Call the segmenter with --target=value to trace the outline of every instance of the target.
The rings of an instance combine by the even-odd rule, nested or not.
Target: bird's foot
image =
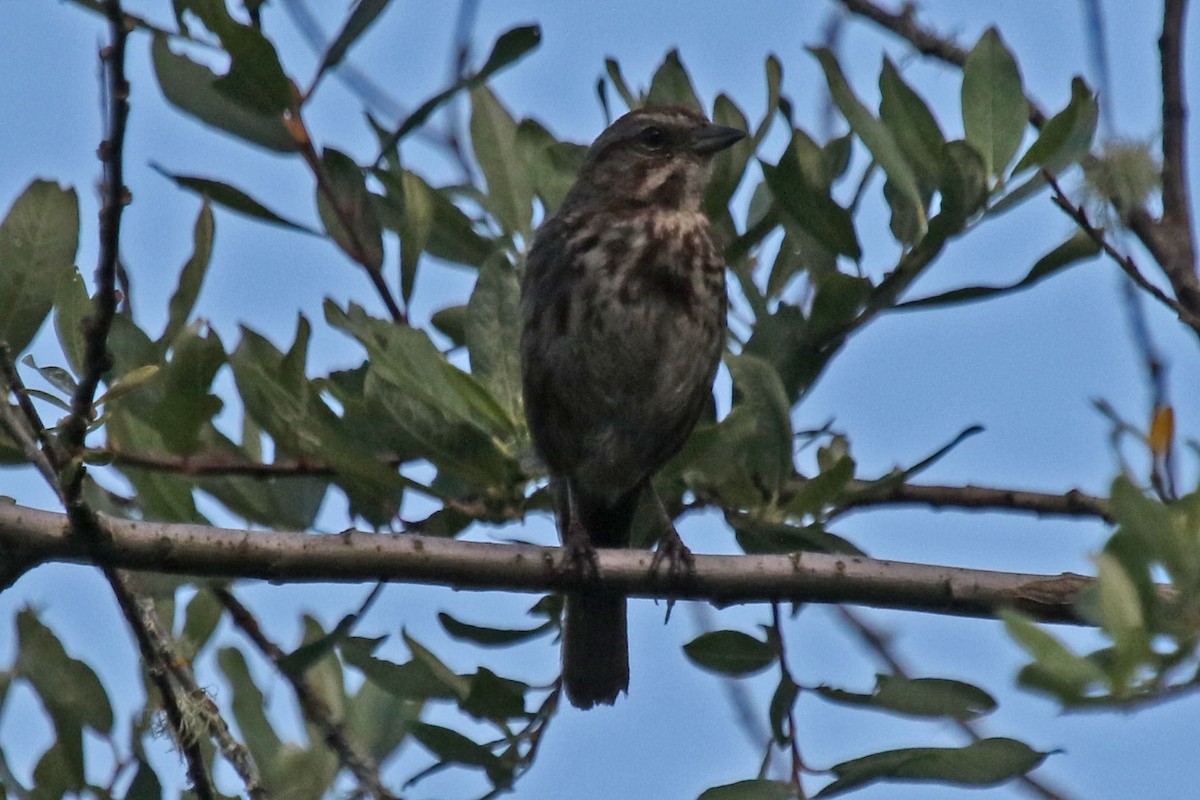
[[[563,573],[572,572],[585,580],[596,580],[599,575],[596,550],[586,533],[579,527],[572,525],[564,535],[563,548],[563,557],[559,568]]]
[[[695,559],[691,551],[683,542],[673,525],[668,525],[667,531],[663,536],[652,558],[650,569],[651,573],[657,575],[663,562],[667,561],[667,579],[672,582],[689,577],[695,572]]]

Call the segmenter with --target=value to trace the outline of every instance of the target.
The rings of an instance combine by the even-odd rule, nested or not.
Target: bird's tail
[[[564,688],[569,701],[578,708],[586,709],[598,704],[613,705],[618,694],[628,690],[629,667],[626,598],[620,593],[598,589],[567,594],[566,601],[562,651]],[[593,547],[623,547],[628,545],[630,528],[640,495],[640,486],[613,502],[604,502],[577,491],[570,491],[575,512]]]
[[[618,694],[628,690],[629,674],[626,598],[618,593],[603,590],[569,594],[566,599],[562,652],[564,686],[567,697],[573,706],[584,709],[600,704],[613,705]]]

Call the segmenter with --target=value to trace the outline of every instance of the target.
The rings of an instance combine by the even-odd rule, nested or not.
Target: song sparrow
[[[701,205],[711,173],[711,157],[744,137],[741,131],[711,123],[701,115],[676,106],[632,110],[598,136],[561,208],[538,229],[523,278],[521,358],[526,413],[536,449],[548,466],[559,493],[559,527],[569,562],[583,568],[594,567],[594,547],[627,547],[634,511],[654,472],[682,447],[709,397],[725,339],[727,303],[722,256],[713,244]],[[629,684],[625,597],[606,590],[590,589],[568,595],[563,638],[563,681],[568,699],[579,708],[612,703]],[[667,532],[661,545],[675,559],[687,552],[665,513]]]

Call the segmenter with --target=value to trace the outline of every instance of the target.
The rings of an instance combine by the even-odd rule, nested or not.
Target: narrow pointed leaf
[[[241,190],[231,185],[211,179],[170,173],[159,165],[151,163],[151,167],[180,187],[196,193],[218,205],[240,214],[291,229],[319,236],[319,232],[308,226],[281,216],[268,208]]]
[[[326,52],[318,69],[314,82],[314,86],[325,72],[339,64],[355,41],[368,29],[387,6],[391,0],[358,0],[346,22]]]
[[[158,346],[165,351],[185,327],[194,307],[211,259],[215,230],[215,224],[211,208],[208,202],[203,202],[193,229],[193,252],[181,271],[177,287],[169,303],[168,320]]]
[[[703,634],[684,646],[684,653],[697,665],[714,672],[739,677],[750,675],[765,668],[774,662],[775,656],[773,649],[769,644],[739,631],[723,630]]]

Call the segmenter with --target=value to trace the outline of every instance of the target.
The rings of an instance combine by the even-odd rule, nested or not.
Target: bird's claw
[[[597,553],[594,547],[586,536],[567,536],[563,545],[563,556],[560,568],[563,573],[572,572],[585,580],[596,580],[599,576]]]
[[[662,539],[652,558],[650,569],[652,574],[657,575],[664,559],[667,563],[667,579],[672,582],[691,576],[695,570],[695,559],[691,551],[684,543],[672,526]]]

